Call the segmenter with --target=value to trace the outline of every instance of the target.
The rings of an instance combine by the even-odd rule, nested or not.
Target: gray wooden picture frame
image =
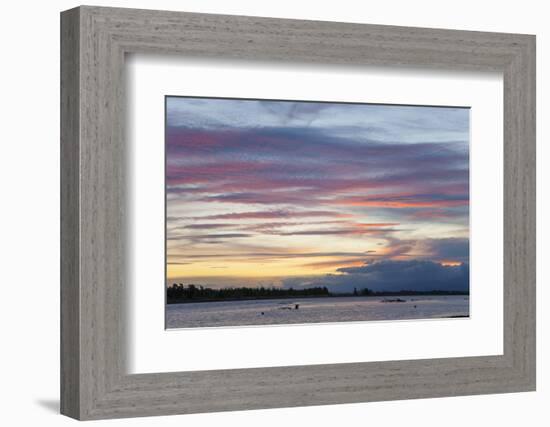
[[[80,420],[300,406],[535,390],[535,36],[525,35],[401,27],[82,6],[61,13],[61,413]],[[156,53],[206,57],[256,59],[320,64],[412,66],[456,70],[490,70],[504,73],[504,355],[434,359],[128,375],[125,369],[126,334],[125,315],[126,230],[125,217],[125,101],[124,62],[126,53]]]

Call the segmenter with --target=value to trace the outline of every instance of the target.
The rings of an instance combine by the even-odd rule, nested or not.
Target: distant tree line
[[[215,289],[206,287],[199,285],[189,284],[185,286],[182,284],[173,284],[167,288],[167,303],[210,301],[231,300],[246,299],[270,299],[300,297],[308,297],[331,296],[327,287],[315,287],[299,289],[287,288],[263,287],[236,287]]]
[[[368,288],[364,288],[360,289],[354,288],[353,292],[343,293],[332,293],[324,286],[297,289],[291,288],[261,287],[232,287],[216,289],[193,284],[184,285],[175,283],[167,288],[167,303],[203,302],[212,301],[240,300],[263,299],[277,299],[303,297],[331,297],[376,296],[400,296],[443,295],[468,295],[468,292],[435,290],[431,291],[416,291],[412,290],[390,291],[374,291]]]

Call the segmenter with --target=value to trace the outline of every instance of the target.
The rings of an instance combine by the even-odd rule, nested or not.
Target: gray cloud
[[[445,259],[466,262],[469,258],[469,238],[442,238],[440,239],[426,239],[421,242],[426,251],[436,255],[438,259],[445,260]]]
[[[387,260],[369,263],[359,267],[345,267],[337,270],[340,274],[330,274],[320,278],[290,278],[283,281],[284,287],[296,287],[325,286],[334,292],[350,292],[355,288],[359,289],[368,288],[377,291],[399,291],[404,290],[427,291],[435,290],[458,291],[467,291],[469,287],[469,264],[464,264],[453,266],[446,266],[432,261],[416,260],[399,261]]]

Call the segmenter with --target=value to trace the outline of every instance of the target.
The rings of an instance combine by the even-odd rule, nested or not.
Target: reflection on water
[[[417,319],[452,317],[465,317],[469,315],[469,296],[402,296],[398,297],[335,297],[237,301],[174,304],[168,305],[166,314],[167,328],[181,328],[256,325],[320,323],[360,321]]]

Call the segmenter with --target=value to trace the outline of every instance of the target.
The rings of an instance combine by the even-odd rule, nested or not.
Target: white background
[[[394,70],[383,67],[364,67],[351,71],[340,67],[296,66],[248,61],[215,61],[133,55],[127,61],[128,91],[128,134],[131,194],[128,219],[131,225],[129,296],[130,354],[130,373],[242,368],[488,355],[502,354],[502,242],[503,212],[502,75],[498,73],[432,71],[413,69]],[[324,325],[292,325],[164,330],[164,178],[164,98],[165,94],[281,99],[324,100],[400,104],[470,106],[470,175],[471,195],[470,288],[471,310],[469,319],[431,319],[385,322],[359,322]],[[367,341],[353,338],[368,337]]]
[[[3,5],[1,31],[3,46],[0,99],[2,111],[0,168],[2,195],[0,251],[2,287],[0,317],[3,373],[1,379],[2,424],[60,426],[74,422],[58,415],[59,353],[59,113],[59,11],[79,4],[71,1],[31,2],[9,2]],[[537,33],[538,61],[538,218],[549,217],[548,186],[550,171],[541,167],[550,161],[548,143],[549,125],[542,120],[550,115],[548,80],[550,73],[550,33],[545,2],[530,0],[520,2],[465,0],[450,3],[429,0],[369,2],[350,1],[326,2],[315,0],[290,1],[202,0],[176,1],[159,0],[155,1],[96,1],[104,5],[356,22],[493,31]],[[547,408],[550,397],[550,373],[547,362],[550,339],[547,324],[550,318],[545,304],[550,294],[545,286],[550,278],[544,264],[549,256],[547,223],[541,220],[538,224],[538,392],[314,407],[109,421],[104,424],[127,426],[169,425],[206,426],[287,426],[302,425],[331,426],[335,425],[358,426],[370,425],[401,426],[468,426],[482,423],[500,426],[547,426],[550,418]]]

